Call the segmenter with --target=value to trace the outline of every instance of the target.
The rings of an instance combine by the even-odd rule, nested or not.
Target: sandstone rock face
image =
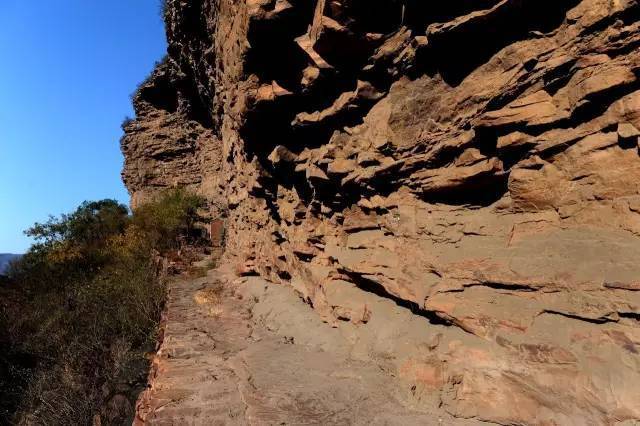
[[[123,175],[135,205],[166,186],[185,185],[204,194],[226,219],[227,258],[241,275],[255,275],[292,286],[323,320],[337,327],[351,327],[376,335],[376,342],[361,349],[377,353],[385,368],[408,393],[403,401],[417,410],[441,406],[454,417],[505,424],[616,424],[640,419],[640,54],[640,3],[636,0],[492,0],[451,2],[335,0],[167,0],[166,13],[169,55],[136,95],[137,119],[126,126],[122,145],[126,160]],[[387,328],[375,306],[380,300],[391,301],[415,318],[406,328]],[[433,339],[412,339],[413,327],[422,327]]]

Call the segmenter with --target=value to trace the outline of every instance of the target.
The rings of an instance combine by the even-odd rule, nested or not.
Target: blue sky
[[[113,197],[127,204],[128,195],[120,179],[123,158],[119,150],[120,124],[125,116],[133,116],[130,95],[166,52],[164,31],[160,15],[160,0],[0,0],[0,252],[23,253],[31,243],[21,232],[37,221],[45,221],[49,215],[72,211],[82,201]]]

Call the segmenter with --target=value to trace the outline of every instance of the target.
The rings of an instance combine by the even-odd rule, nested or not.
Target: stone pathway
[[[250,316],[237,300],[231,297],[225,298],[225,312],[219,302],[223,289],[217,273],[212,272],[205,277],[196,279],[178,278],[169,283],[167,307],[165,317],[164,340],[154,361],[151,387],[143,394],[138,403],[136,424],[173,425],[202,424],[241,424],[245,406],[238,389],[238,378],[228,362],[230,357],[245,349],[250,331],[248,321]]]
[[[165,322],[164,339],[155,360],[149,388],[142,394],[137,405],[136,425],[401,425],[477,424],[472,422],[450,418],[443,414],[413,411],[399,402],[397,386],[393,378],[375,363],[352,359],[353,344],[340,332],[325,323],[287,287],[268,283],[256,277],[231,280],[218,271],[212,269],[205,277],[193,279],[177,278],[170,283]]]

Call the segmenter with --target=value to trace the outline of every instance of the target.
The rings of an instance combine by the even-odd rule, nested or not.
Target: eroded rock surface
[[[413,391],[412,408],[427,411],[438,405],[453,417],[505,424],[613,424],[640,420],[640,49],[640,4],[635,0],[494,0],[449,2],[336,0],[200,0],[188,2],[167,0],[166,14],[169,54],[136,96],[137,119],[126,126],[124,178],[136,204],[165,186],[187,185],[209,198],[215,213],[226,216],[227,259],[240,275],[255,275],[295,289],[323,321],[340,329],[367,330],[389,345],[387,371],[395,383]],[[373,309],[377,303],[392,303],[408,317],[407,329],[386,330],[384,316]],[[437,337],[427,343],[413,334],[413,327]]]
[[[170,284],[163,343],[155,359],[150,385],[137,404],[137,418],[134,424],[167,425],[240,425],[323,424],[391,425],[424,424],[474,425],[476,421],[456,419],[435,405],[427,410],[415,408],[414,401],[422,391],[414,387],[406,389],[388,373],[389,363],[379,351],[390,351],[377,346],[374,328],[359,329],[355,324],[336,329],[321,320],[288,286],[276,285],[255,277],[231,281],[220,271],[211,271],[206,277],[195,279],[176,279]],[[400,330],[413,322],[412,315],[401,310],[392,302],[383,301],[373,309],[388,321],[384,328]],[[411,332],[414,337],[427,343],[434,339],[434,331],[420,326]]]

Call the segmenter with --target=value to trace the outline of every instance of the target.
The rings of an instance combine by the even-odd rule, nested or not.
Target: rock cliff
[[[239,275],[255,275],[290,286],[330,325],[368,332],[366,354],[396,379],[403,403],[416,409],[441,407],[454,417],[504,424],[612,424],[640,419],[640,2],[636,0],[469,0],[433,2],[414,0],[167,0],[164,12],[169,46],[167,56],[135,94],[136,119],[125,125],[123,178],[136,206],[160,189],[181,184],[202,194],[211,202],[212,214],[225,217],[227,261],[234,264]],[[404,329],[384,327],[377,300],[390,301],[417,320]]]

